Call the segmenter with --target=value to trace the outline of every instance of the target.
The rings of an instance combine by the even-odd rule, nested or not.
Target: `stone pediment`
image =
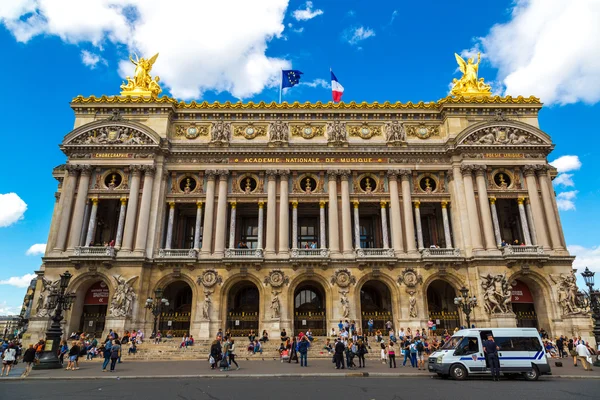
[[[83,126],[77,129],[66,136],[63,145],[69,146],[73,145],[94,146],[100,146],[104,147],[111,146],[155,146],[159,144],[159,138],[154,134],[145,131],[146,129],[139,128],[131,123],[123,122],[106,122],[101,124],[93,123],[94,126]]]
[[[537,133],[531,131],[534,129],[525,128],[511,124],[500,124],[496,123],[492,125],[486,124],[486,126],[473,129],[468,129],[472,131],[461,134],[457,141],[459,146],[463,145],[472,146],[551,146],[552,144],[548,137],[542,132]]]

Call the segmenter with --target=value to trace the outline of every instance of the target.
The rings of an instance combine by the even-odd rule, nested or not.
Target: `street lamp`
[[[460,297],[456,297],[454,300],[454,304],[460,307],[465,314],[467,326],[467,328],[471,328],[470,319],[470,314],[475,306],[477,306],[477,300],[475,296],[469,298],[469,291],[464,285],[460,290]]]
[[[588,286],[588,292],[586,295],[588,299],[594,322],[594,327],[593,332],[596,344],[596,349],[598,349],[600,344],[600,291],[594,289],[594,278],[595,272],[590,271],[587,266],[581,274],[584,279],[586,286]],[[598,357],[594,363],[594,366],[600,367],[600,361]]]
[[[58,358],[58,351],[62,334],[61,322],[63,319],[62,310],[69,310],[75,297],[74,293],[67,294],[66,290],[72,275],[67,270],[64,274],[60,275],[60,280],[59,287],[53,290],[49,296],[48,309],[55,309],[51,316],[52,324],[46,332],[46,336],[45,347],[39,359],[39,363],[34,366],[35,369],[56,369],[62,367]]]
[[[158,331],[158,325],[157,327],[158,320],[158,316],[161,314],[163,307],[169,307],[169,302],[167,298],[163,298],[163,289],[158,287],[155,291],[155,299],[148,297],[146,301],[145,308],[151,310],[154,317],[154,321],[153,328],[154,326],[153,336],[155,336]]]

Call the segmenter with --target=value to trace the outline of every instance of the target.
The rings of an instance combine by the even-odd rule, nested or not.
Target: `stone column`
[[[90,246],[94,238],[95,230],[96,230],[97,214],[98,202],[99,202],[98,198],[91,198],[92,204],[89,222],[87,232],[86,238],[86,242],[85,246]]]
[[[125,220],[127,203],[127,198],[123,196],[120,200],[120,207],[118,223],[115,243],[115,247],[118,251],[121,248],[123,236],[123,232]]]
[[[476,167],[472,165],[464,165],[460,167],[463,177],[463,181],[465,197],[472,243],[474,252],[483,250],[483,246],[476,202],[475,197],[472,175],[472,171]]]
[[[288,187],[289,183],[289,171],[279,171],[280,177],[280,197],[279,230],[279,248],[278,253],[285,257],[289,254],[289,193],[288,195],[289,189]]]
[[[232,201],[230,202],[231,210],[230,216],[229,235],[229,249],[233,249],[235,248],[235,244],[236,222],[236,209],[237,203],[236,201]]]
[[[125,221],[125,225],[123,237],[122,250],[128,251],[132,251],[137,215],[137,209],[139,198],[141,171],[139,166],[135,165],[130,166],[131,175],[129,197],[129,203],[127,209]]]
[[[212,250],[212,244],[214,220],[215,192],[217,170],[208,170],[204,172],[207,179],[206,190],[206,203],[204,213],[204,221],[202,233],[202,240],[201,255],[207,256],[211,254]]]
[[[534,222],[533,224],[536,234],[538,245],[542,246],[546,250],[550,250],[550,247],[545,224],[542,206],[538,190],[537,181],[535,174],[535,166],[531,165],[526,165],[523,169],[529,197]]]
[[[166,238],[165,249],[172,249],[172,242],[173,230],[175,214],[175,202],[172,201],[168,203],[169,207],[169,210],[167,226],[167,233]]]
[[[560,230],[553,204],[554,189],[553,189],[551,181],[548,176],[548,166],[542,166],[537,172],[542,194],[542,200],[547,222],[548,222],[548,228],[553,249],[559,251],[565,251],[560,238]]]
[[[349,181],[350,171],[346,170],[339,171],[341,179],[341,192],[342,214],[342,233],[343,253],[348,255],[353,253],[352,236],[351,210],[349,192]]]
[[[340,250],[339,241],[339,223],[338,210],[337,187],[337,171],[327,171],[328,177],[328,194],[329,198],[328,215],[329,246],[331,256],[339,254]]]
[[[227,200],[228,188],[228,178],[229,172],[225,170],[219,170],[219,185],[217,203],[217,216],[215,230],[215,238],[214,255],[219,258],[224,257],[225,243],[225,238],[227,226],[226,220],[228,208]]]
[[[449,179],[449,189],[451,197],[451,209],[452,227],[454,232],[453,243],[456,248],[464,249],[466,255],[471,256],[472,248],[471,234],[469,230],[469,219],[464,191],[464,185],[459,164],[454,164],[452,169],[448,171],[447,175]]]
[[[397,178],[399,171],[397,170],[387,170],[390,198],[390,221],[392,244],[394,251],[397,256],[404,253],[404,249],[401,218],[400,213],[399,192]]]
[[[485,248],[488,250],[498,250],[498,246],[495,242],[491,213],[487,192],[486,171],[487,167],[484,165],[478,165],[476,171],[476,180],[478,193],[479,205],[483,226],[483,230],[485,242]]]
[[[258,205],[258,232],[257,249],[263,250],[264,222],[264,202],[259,200]]]
[[[81,238],[84,221],[85,210],[88,200],[87,198],[91,172],[91,167],[82,165],[74,208],[69,244],[67,250],[71,250],[80,245]]]
[[[537,239],[535,227],[533,220],[531,205],[530,200],[526,198],[526,205],[525,203],[527,218],[528,224],[530,232],[531,241],[534,246],[538,244]]]
[[[319,202],[320,210],[320,221],[319,219],[320,225],[319,224],[320,245],[321,249],[325,249],[327,248],[326,237],[326,230],[325,209],[326,201],[322,200]]]
[[[268,182],[267,185],[267,208],[266,235],[265,256],[267,256],[275,254],[276,230],[277,230],[276,219],[276,181],[277,171],[271,170],[266,172]]]
[[[298,249],[298,201],[294,200],[293,202],[292,200],[292,249]]]
[[[497,245],[500,246],[502,242],[502,239],[500,231],[498,215],[497,216],[496,199],[495,197],[489,197],[490,207],[494,229],[494,233]]]
[[[414,206],[414,212],[417,237],[418,249],[421,250],[424,248],[423,234],[422,230],[422,226],[420,212],[420,201],[417,200],[413,202]]]
[[[446,248],[453,248],[452,241],[452,236],[451,238],[449,219],[447,207],[448,206],[448,202],[444,201],[441,202],[442,214],[444,231],[446,246]]]
[[[520,218],[520,220],[522,227],[524,238],[525,244],[529,246],[532,244],[529,230],[527,218],[524,205],[524,198],[520,197],[517,199]]]
[[[194,244],[193,246],[196,251],[199,251],[200,247],[200,239],[201,225],[203,206],[203,202],[199,201],[195,204],[197,204],[197,210],[195,223],[194,238]]]
[[[387,203],[386,201],[381,201],[380,203],[381,209],[381,213],[382,235],[382,244],[384,249],[388,249],[389,247],[389,237],[388,230],[387,217],[387,213],[386,206],[387,208]]]
[[[146,242],[148,231],[151,201],[152,197],[152,191],[154,180],[155,170],[155,166],[145,166],[144,171],[144,184],[142,196],[140,204],[140,210],[134,251],[137,252],[145,253],[146,249]]]
[[[358,199],[353,201],[354,211],[354,230],[353,228],[354,236],[355,248],[358,249],[361,247],[360,244],[360,228],[359,203]]]
[[[54,251],[64,251],[68,233],[68,232],[72,206],[76,180],[79,167],[74,165],[67,165],[66,168],[68,172],[68,175],[62,188],[61,193],[61,197],[59,201],[60,219]]]
[[[412,174],[412,170],[405,169],[403,170],[399,170],[399,174],[401,175],[402,197],[405,222],[405,233],[407,245],[407,252],[413,254],[417,253],[417,250],[415,238],[415,231],[413,213],[411,195],[410,178]]]
[[[81,246],[86,246],[85,239],[86,239],[87,229],[87,225],[88,225],[91,208],[91,202],[87,198],[85,208],[83,222],[80,232],[80,240],[78,245]]]

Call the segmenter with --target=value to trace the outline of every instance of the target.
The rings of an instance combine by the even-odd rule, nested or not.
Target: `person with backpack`
[[[350,369],[354,369],[355,365],[353,361],[354,355],[357,350],[357,348],[352,339],[349,339],[345,351],[347,368]]]
[[[23,375],[24,377],[28,376],[32,368],[35,358],[35,350],[33,344],[30,344],[28,349],[24,352],[22,360],[26,365],[25,371],[24,371]]]
[[[110,361],[112,344],[111,341],[106,341],[104,345],[101,347],[104,360],[102,366],[102,372],[106,372],[107,371],[107,367]]]
[[[310,343],[306,336],[303,336],[301,341],[297,344],[297,350],[300,355],[300,366],[303,367],[307,367],[307,356],[308,350],[310,346]]]
[[[357,344],[357,355],[359,363],[359,368],[364,368],[366,367],[365,360],[365,356],[368,352],[367,348],[363,341],[359,340]]]
[[[415,346],[415,347],[417,351],[416,355],[417,359],[417,364],[418,370],[425,369],[424,362],[424,357],[425,347],[423,342],[421,339],[417,339]]]
[[[293,341],[290,347],[290,356],[288,362],[289,363],[293,362],[291,361],[296,361],[296,363],[299,363],[297,349],[297,340],[295,336],[293,339]]]
[[[12,366],[16,361],[16,351],[13,344],[12,343],[8,345],[8,346],[4,351],[2,355],[2,370],[0,374],[0,376],[6,371],[5,377],[6,376],[8,376],[12,367]]]
[[[76,365],[77,358],[81,350],[77,342],[73,341],[70,349],[68,355],[69,359],[68,360],[68,364],[66,370],[74,370],[79,369]]]
[[[110,358],[111,362],[110,368],[110,372],[114,372],[117,361],[118,360],[120,356],[120,352],[121,348],[119,340],[115,339],[112,343]]]
[[[410,354],[411,366],[414,368],[416,368],[417,364],[417,351],[416,344],[415,340],[412,340],[409,347]]]
[[[230,339],[229,358],[229,365],[234,364],[236,365],[236,370],[239,370],[240,368],[238,364],[235,359],[235,341],[234,339]]]
[[[373,332],[374,322],[372,318],[370,318],[367,324],[368,326],[368,335],[371,336],[373,335]]]

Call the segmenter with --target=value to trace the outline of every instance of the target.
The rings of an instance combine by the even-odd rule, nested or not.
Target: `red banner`
[[[100,281],[92,285],[88,290],[85,297],[84,305],[108,305],[109,295],[109,291],[108,287],[104,282]]]
[[[532,295],[527,285],[521,281],[517,280],[515,285],[512,289],[512,303],[534,303]]]

